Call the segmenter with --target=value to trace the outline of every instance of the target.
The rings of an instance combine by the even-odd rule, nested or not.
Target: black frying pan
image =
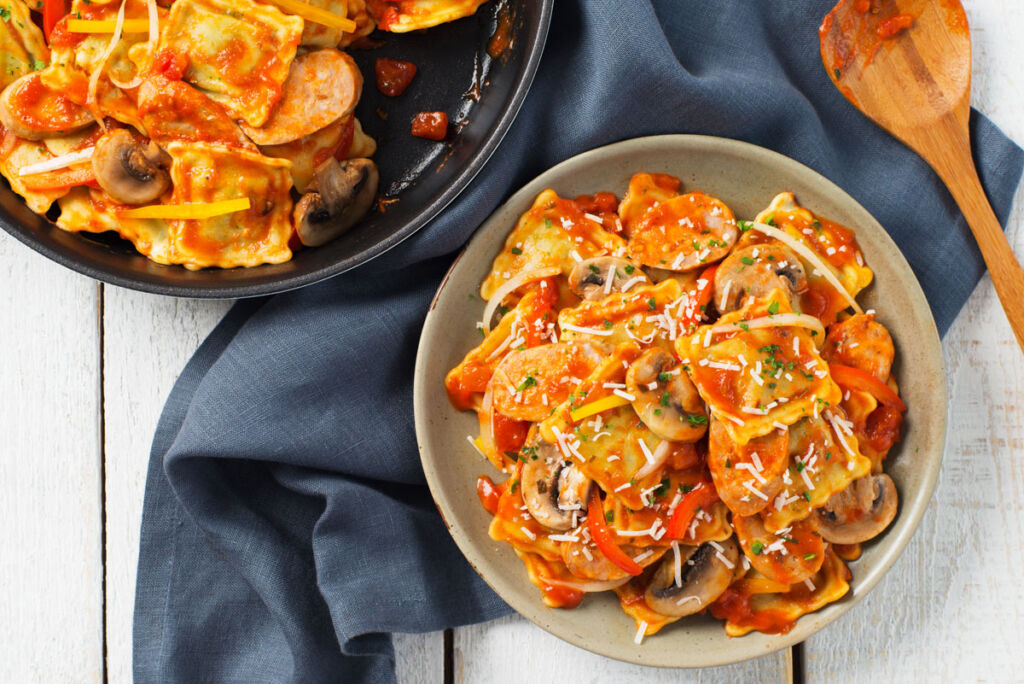
[[[474,16],[409,35],[375,33],[372,37],[386,41],[378,48],[352,52],[366,79],[357,114],[366,132],[379,142],[375,158],[381,173],[381,193],[398,201],[388,202],[384,213],[375,211],[345,235],[324,246],[299,250],[289,263],[244,269],[190,271],[182,267],[159,265],[136,253],[132,245],[111,233],[96,235],[66,233],[30,210],[6,184],[0,184],[0,226],[37,251],[74,270],[114,285],[160,294],[209,298],[233,298],[263,295],[293,289],[342,273],[392,248],[431,220],[467,186],[493,153],[521,106],[540,60],[548,28],[553,0],[492,0],[479,8]],[[398,98],[384,97],[375,86],[374,61],[381,56],[414,61],[419,70],[411,86]],[[451,123],[448,141],[442,144],[410,136],[411,119],[420,111],[447,111]],[[488,46],[502,13],[509,13],[513,41],[497,59],[488,55]]]

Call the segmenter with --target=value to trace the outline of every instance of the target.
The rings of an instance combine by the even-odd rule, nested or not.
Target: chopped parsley
[[[624,269],[625,273],[630,275],[635,272],[635,267],[631,265],[628,265],[624,267]]]
[[[600,269],[595,265],[590,263],[589,268],[594,274],[598,274],[600,273]]]
[[[808,502],[812,501],[811,500],[811,495],[809,491],[804,491],[803,496],[803,498]]]
[[[779,305],[778,301],[772,301],[769,305],[767,309],[770,315],[778,314],[779,309]]]
[[[656,307],[656,303],[655,299],[652,297],[647,300],[647,302],[649,309],[653,311]]]
[[[667,492],[669,488],[670,484],[670,479],[667,477],[663,477],[658,486],[653,490],[653,494],[655,498],[660,498],[664,496]]]
[[[518,248],[519,247],[514,247],[510,250],[512,254],[516,255],[520,255],[523,253],[522,249]]]
[[[745,265],[750,266],[755,264],[754,259],[748,256],[744,256],[740,259]]]
[[[707,424],[708,420],[705,416],[697,414],[687,414],[686,419],[691,427],[694,427]]]
[[[670,397],[669,392],[663,392],[660,401],[661,406],[666,407],[669,405]]]
[[[741,232],[746,232],[752,229],[753,225],[751,221],[741,220],[737,222],[737,226]]]
[[[536,379],[532,375],[528,375],[516,389],[517,393],[525,390],[536,385],[537,383]]]
[[[658,375],[658,381],[661,382],[668,382],[669,378],[671,377],[669,373],[665,372],[660,372]]]
[[[804,561],[809,561],[815,558],[816,558],[817,554],[815,553],[808,553],[803,556]]]
[[[614,521],[615,515],[613,510],[609,510],[605,512],[605,519],[607,523],[611,523]]]
[[[2,6],[0,9],[0,19],[6,22],[10,19],[11,13],[10,8],[6,6]]]
[[[765,547],[762,542],[756,539],[751,546],[751,550],[754,555],[760,555]]]

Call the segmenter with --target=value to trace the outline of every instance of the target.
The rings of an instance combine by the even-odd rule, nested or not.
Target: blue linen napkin
[[[776,3],[741,0],[560,0],[556,6],[546,53],[530,95],[508,136],[481,175],[444,214],[398,248],[357,270],[300,291],[238,304],[196,352],[170,395],[154,439],[145,495],[134,624],[134,665],[137,681],[322,682],[394,681],[390,631],[421,632],[493,618],[510,611],[475,574],[447,535],[424,483],[415,444],[411,395],[413,362],[420,327],[435,288],[457,249],[504,198],[535,175],[571,155],[603,144],[642,135],[677,132],[712,134],[741,139],[780,151],[816,169],[852,194],[889,230],[914,268],[944,333],[984,271],[980,256],[954,203],[924,162],[857,112],[834,90],[819,61],[816,28],[834,0]],[[1024,161],[1023,152],[976,112],[972,117],[972,140],[982,179],[1000,222],[1005,222]]]

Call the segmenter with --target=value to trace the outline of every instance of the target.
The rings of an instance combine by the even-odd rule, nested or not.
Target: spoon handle
[[[957,125],[945,126],[947,135],[946,144],[932,145],[926,157],[944,182],[963,213],[975,237],[991,276],[995,289],[1020,347],[1024,352],[1024,270],[1017,260],[982,188],[971,154],[966,131],[948,130]]]

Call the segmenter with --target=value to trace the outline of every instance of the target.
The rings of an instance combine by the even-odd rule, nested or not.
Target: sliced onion
[[[18,176],[25,176],[49,172],[61,169],[90,160],[94,151],[94,147],[89,147],[81,150],[55,157],[51,159],[24,166],[17,173]]]
[[[800,240],[794,238],[784,231],[764,223],[752,222],[753,228],[782,242],[792,249],[809,262],[845,299],[857,314],[864,312],[855,300],[840,282],[828,265]]]
[[[634,474],[635,481],[639,481],[662,466],[666,462],[671,451],[671,442],[667,440],[663,440],[652,453],[652,460],[648,462]]]
[[[518,274],[507,281],[496,290],[489,299],[483,315],[482,328],[485,335],[490,333],[490,323],[497,308],[506,297],[524,284],[559,275],[562,271],[556,267],[549,267]]]
[[[120,89],[125,90],[132,89],[138,87],[142,84],[142,78],[138,75],[129,82],[123,82],[119,80],[112,73],[107,76],[111,82]]]
[[[538,574],[538,579],[544,584],[566,587],[586,593],[590,593],[611,590],[623,585],[633,577],[631,575],[619,580],[601,581],[592,581],[584,580],[576,581],[552,579]]]
[[[97,92],[99,79],[105,69],[107,61],[115,49],[121,37],[124,23],[126,0],[122,0],[118,13],[114,31],[110,41],[101,55],[100,63],[90,76],[88,88],[87,103],[91,113],[103,130],[107,130],[102,116],[99,116],[94,108],[97,104]]]
[[[504,471],[504,465],[498,453],[493,431],[493,386],[494,382],[493,377],[488,384],[482,400],[478,416],[478,420],[480,428],[480,439],[484,454],[491,463],[498,469]]]
[[[146,0],[147,4],[149,23],[149,40],[152,50],[156,49],[159,36],[159,28],[158,23],[159,19],[158,14],[156,0]]]
[[[714,325],[711,329],[712,334],[720,334],[760,328],[775,327],[801,327],[816,331],[820,334],[823,342],[825,335],[825,330],[820,320],[813,316],[795,313],[781,313],[735,323],[722,323]]]

